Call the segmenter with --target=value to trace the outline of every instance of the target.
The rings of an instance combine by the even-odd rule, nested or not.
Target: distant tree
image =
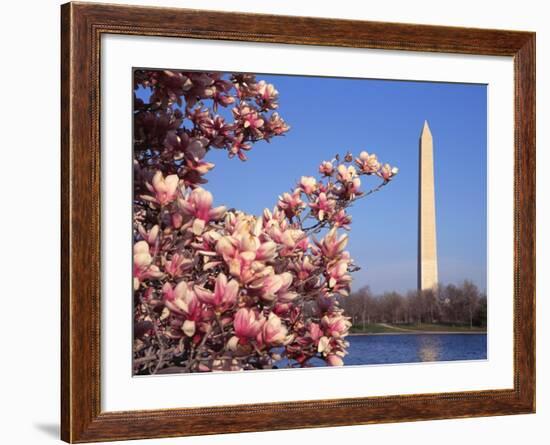
[[[376,304],[373,297],[369,287],[365,286],[359,290],[359,306],[362,326],[364,330],[366,324],[371,324],[371,317],[374,315]]]
[[[424,318],[427,322],[434,323],[438,321],[439,315],[439,307],[437,297],[437,290],[428,289],[421,292],[422,303],[424,311],[425,311]]]
[[[385,322],[396,323],[402,321],[403,306],[402,301],[402,297],[399,293],[395,292],[390,292],[382,295],[381,300]]]
[[[340,300],[342,306],[350,317],[354,326],[361,326],[364,330],[367,324],[378,323],[406,324],[439,323],[483,327],[487,324],[487,299],[471,281],[465,281],[459,285],[453,284],[446,285],[442,284],[435,289],[422,291],[412,290],[403,295],[397,292],[386,292],[377,296],[372,293],[368,287],[364,287]]]
[[[480,327],[487,327],[487,297],[483,293],[480,297],[474,317],[474,325]]]
[[[473,326],[474,315],[477,308],[479,301],[480,297],[478,288],[471,281],[465,280],[462,285],[462,289],[464,301],[466,305],[469,324],[471,329]]]

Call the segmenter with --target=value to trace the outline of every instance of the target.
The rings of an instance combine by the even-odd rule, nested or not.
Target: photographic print
[[[61,7],[61,407],[61,438],[68,442],[91,442],[534,413],[536,392],[535,321],[536,130],[535,85],[536,36],[534,32],[134,6],[69,2]],[[174,392],[175,381],[196,383]]]
[[[416,81],[149,69],[135,68],[133,73],[134,115],[133,156],[133,375],[149,375],[224,371],[276,370],[298,368],[487,359],[487,90],[486,85]]]

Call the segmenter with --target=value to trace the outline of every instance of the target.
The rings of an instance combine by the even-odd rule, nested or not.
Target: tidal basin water
[[[402,363],[442,361],[487,359],[487,334],[482,334],[410,334],[388,335],[361,335],[349,336],[348,340],[350,344],[349,353],[345,360],[345,365],[378,364]]]
[[[487,358],[487,337],[486,333],[474,334],[437,334],[405,334],[353,335],[346,337],[350,344],[349,353],[344,359],[345,365],[389,364],[422,362],[468,360],[483,360]],[[315,360],[310,363],[315,366],[324,366],[323,362]],[[279,362],[279,367],[285,367],[286,363]]]

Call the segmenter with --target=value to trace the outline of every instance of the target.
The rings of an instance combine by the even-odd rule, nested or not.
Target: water
[[[355,335],[346,337],[350,344],[347,355],[344,359],[345,365],[388,364],[439,361],[472,360],[487,359],[487,334],[482,334],[428,334],[370,335]],[[324,366],[324,362],[313,359],[310,363],[315,366]],[[286,363],[279,362],[278,366],[285,367]]]
[[[367,335],[349,336],[348,340],[350,344],[349,353],[345,358],[345,365],[378,364],[403,363],[439,361],[468,360],[487,359],[487,334],[400,334],[398,335]]]

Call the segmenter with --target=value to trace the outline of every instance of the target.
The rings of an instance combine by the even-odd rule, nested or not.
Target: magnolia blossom
[[[299,186],[302,191],[307,194],[310,194],[314,192],[317,186],[317,182],[315,178],[310,176],[302,176],[299,183]]]
[[[295,189],[293,193],[285,193],[280,196],[279,197],[278,207],[285,212],[286,216],[290,218],[299,214],[301,210],[305,207],[305,203],[301,199],[301,189]]]
[[[214,292],[206,289],[200,286],[195,286],[194,289],[196,295],[201,302],[207,305],[213,306],[217,310],[222,312],[232,307],[236,302],[239,289],[239,283],[235,280],[228,281],[226,275],[222,273],[217,277],[215,284]]]
[[[328,278],[329,276],[328,284],[331,289],[338,292],[342,295],[347,296],[349,292],[349,285],[352,280],[351,275],[348,274],[349,261],[348,254],[341,259],[337,261],[332,265],[328,269]]]
[[[350,225],[352,221],[352,219],[351,215],[347,214],[345,210],[344,209],[340,209],[340,210],[332,215],[331,220],[335,227],[340,227],[347,230],[350,230]]]
[[[194,335],[196,331],[196,323],[201,320],[203,312],[199,301],[188,283],[182,281],[174,288],[167,282],[162,289],[165,304],[169,311],[177,317],[182,317],[184,321],[181,329],[186,336],[190,337]]]
[[[257,224],[251,225],[252,221],[240,219],[235,225],[232,235],[227,235],[220,238],[216,244],[216,252],[221,256],[228,267],[230,274],[244,283],[248,283],[270,274],[272,269],[267,268],[265,262],[275,257],[277,245],[272,241],[261,242],[259,237],[254,234],[254,230]]]
[[[363,173],[368,174],[372,174],[377,172],[380,168],[380,164],[375,154],[370,154],[366,151],[362,151],[356,159],[355,157],[355,162],[358,167]]]
[[[187,272],[190,271],[193,266],[193,260],[184,256],[179,253],[175,253],[170,260],[164,260],[164,271],[168,274],[173,278],[178,278],[182,276]]]
[[[144,195],[142,198],[163,206],[173,201],[176,197],[177,188],[179,183],[179,179],[177,175],[169,175],[165,179],[161,171],[157,171],[153,177],[152,184],[146,183],[147,189],[155,195],[153,196]]]
[[[244,102],[238,107],[233,108],[233,113],[234,117],[242,123],[244,129],[247,129],[257,136],[261,136],[261,132],[258,131],[264,124],[265,120],[261,116],[255,109],[250,107],[247,103]]]
[[[398,172],[398,168],[396,167],[392,167],[388,164],[384,164],[380,171],[379,172],[379,176],[383,178],[386,182],[392,179]]]
[[[261,315],[253,310],[250,310],[245,308],[241,308],[236,313],[234,319],[234,328],[235,334],[238,338],[243,340],[252,339],[257,336],[265,322],[265,318]]]
[[[343,164],[340,164],[337,169],[337,177],[338,181],[343,182],[343,183],[350,182],[355,178],[357,177],[357,173],[356,169],[352,166],[347,166]]]
[[[145,280],[151,278],[160,278],[163,274],[156,265],[152,264],[153,259],[149,251],[149,244],[145,241],[139,241],[134,244],[133,253],[133,262],[134,290],[139,289],[140,283]]]
[[[266,130],[271,134],[277,136],[283,135],[285,133],[290,129],[290,127],[278,113],[274,112],[271,115],[268,121],[265,123],[264,128]]]
[[[193,190],[187,198],[179,199],[178,204],[183,213],[195,218],[192,228],[193,232],[197,235],[200,235],[203,231],[206,223],[212,220],[218,220],[223,216],[226,210],[226,206],[220,206],[212,209],[213,196],[210,192],[199,187]]]
[[[299,260],[291,264],[290,266],[295,273],[299,281],[305,282],[307,280],[312,276],[314,271],[316,270],[316,266],[313,264],[310,256],[304,256]]]
[[[230,156],[237,155],[243,161],[247,159],[243,151],[249,151],[252,147],[252,145],[246,142],[245,143],[245,138],[244,134],[240,134],[234,138],[231,142],[229,150]]]
[[[334,167],[331,161],[324,161],[320,164],[319,168],[319,172],[324,175],[327,176],[331,176],[334,170]]]
[[[278,92],[275,88],[273,84],[269,84],[264,81],[260,81],[257,86],[258,102],[262,107],[274,109],[278,107],[277,100],[278,96]]]
[[[351,325],[350,321],[345,317],[339,314],[335,314],[330,316],[324,316],[321,321],[322,328],[326,335],[337,338],[341,338],[345,337],[348,333],[349,329]]]
[[[336,228],[332,228],[326,235],[322,240],[315,243],[321,254],[325,256],[330,259],[334,258],[340,255],[344,250],[347,244],[348,240],[348,236],[344,234],[339,237]]]
[[[309,239],[302,230],[290,228],[278,225],[271,225],[267,228],[267,232],[273,241],[280,245],[279,256],[284,257],[291,256],[299,252],[303,252],[309,248]]]
[[[325,192],[320,193],[315,201],[308,205],[314,210],[314,214],[320,222],[326,218],[330,218],[336,206],[336,201],[327,197]]]
[[[291,301],[297,294],[287,291],[293,279],[292,275],[287,272],[278,275],[274,273],[272,268],[269,267],[264,270],[268,271],[268,274],[265,273],[252,283],[250,287],[260,298],[266,301],[272,301],[276,300],[286,302]]]
[[[288,341],[287,334],[287,328],[282,324],[281,320],[278,316],[273,313],[271,313],[266,321],[263,325],[262,330],[262,336],[263,342],[269,345],[274,346],[279,346],[283,344]]]

